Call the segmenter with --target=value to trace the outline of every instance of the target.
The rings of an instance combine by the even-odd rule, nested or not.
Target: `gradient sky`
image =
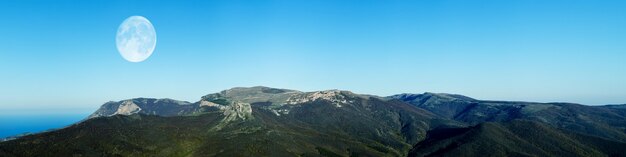
[[[56,112],[60,109],[85,109],[92,111],[107,101],[139,97],[171,98],[195,102],[203,95],[238,86],[254,86],[258,85],[307,91],[331,89],[343,89],[365,94],[388,95],[399,93],[443,92],[461,94],[480,99],[499,100],[517,100],[547,102],[574,102],[594,105],[626,103],[626,5],[626,1],[554,0],[468,0],[377,1],[357,0],[353,1],[319,0],[238,1],[234,0],[214,1],[90,1],[68,0],[48,1],[8,0],[0,2],[0,110],[42,110],[46,112]],[[151,57],[141,63],[132,63],[122,59],[115,46],[115,34],[122,21],[131,15],[140,15],[149,19],[156,29],[158,40],[156,48]]]

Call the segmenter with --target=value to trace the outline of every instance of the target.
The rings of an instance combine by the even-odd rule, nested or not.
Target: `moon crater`
[[[154,50],[156,45],[156,33],[154,28],[152,24],[149,20],[142,16],[131,16],[123,21],[119,27],[117,31],[116,38],[116,45],[118,50],[122,57],[128,61],[133,62],[141,62],[150,57]]]

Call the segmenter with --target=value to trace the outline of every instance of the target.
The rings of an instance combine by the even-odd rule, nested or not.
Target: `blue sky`
[[[589,104],[605,104],[626,103],[626,8],[626,1],[553,0],[467,1],[432,0],[414,1],[308,1],[290,0],[268,1],[84,1],[70,0],[48,1],[8,0],[0,3],[0,110],[41,110],[54,113],[58,109],[83,109],[91,111],[107,101],[139,97],[171,98],[195,102],[203,95],[238,86],[252,86],[259,85],[308,91],[330,89],[342,89],[366,94],[389,95],[399,93],[441,92],[462,94],[480,99],[552,102],[559,101]],[[140,63],[127,62],[119,54],[115,46],[115,34],[122,21],[131,15],[140,15],[149,19],[156,29],[158,40],[156,48],[151,57]]]

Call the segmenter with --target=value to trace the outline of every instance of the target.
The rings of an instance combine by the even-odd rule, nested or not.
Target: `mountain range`
[[[0,142],[0,156],[421,156],[626,156],[626,105],[589,106],[571,103],[545,103],[477,100],[463,95],[437,93],[401,94],[384,97],[372,95],[356,94],[349,91],[333,90],[307,92],[258,86],[246,88],[238,87],[203,96],[198,102],[190,102],[167,99],[139,98],[107,102],[91,115],[79,122],[61,129],[23,136]]]

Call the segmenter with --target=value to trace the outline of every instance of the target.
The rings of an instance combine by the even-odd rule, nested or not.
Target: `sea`
[[[48,113],[35,112],[37,113],[24,113],[20,112],[14,113],[0,112],[0,121],[0,139],[13,136],[26,134],[33,133],[38,133],[44,131],[55,129],[63,128],[72,124],[79,122],[87,117],[92,112],[86,111],[80,111],[76,112]]]

